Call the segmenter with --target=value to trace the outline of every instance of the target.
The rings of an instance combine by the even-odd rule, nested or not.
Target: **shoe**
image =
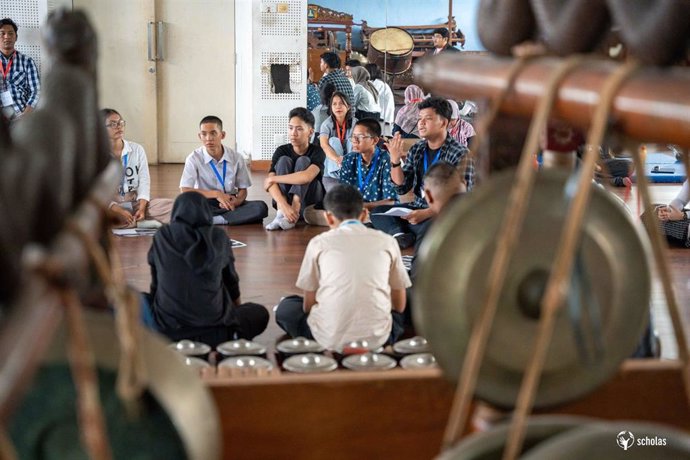
[[[415,242],[415,238],[414,234],[410,233],[398,233],[393,236],[398,243],[400,249],[405,249],[411,247]]]
[[[271,231],[277,230],[282,228],[280,224],[283,219],[284,221],[284,216],[282,212],[278,209],[276,216],[273,221],[266,225],[264,229]]]

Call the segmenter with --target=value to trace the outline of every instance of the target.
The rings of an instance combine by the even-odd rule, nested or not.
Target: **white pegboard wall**
[[[3,0],[0,4],[0,18],[10,18],[18,25],[20,34],[23,28],[29,28],[38,29],[42,19],[39,10],[39,4],[37,1],[25,0]]]
[[[32,58],[37,67],[40,75],[42,74],[43,62],[43,51],[41,37],[41,27],[45,22],[48,14],[58,8],[63,8],[72,9],[72,0],[0,0],[0,18],[10,17],[18,26],[18,39],[16,45],[16,49],[20,52]]]
[[[236,3],[235,29],[237,61],[236,84],[236,126],[238,151],[249,152],[253,160],[263,161],[270,160],[277,147],[287,142],[288,113],[293,108],[306,105],[307,60],[307,0],[244,0]],[[283,91],[289,87],[289,92],[276,92],[276,86]],[[276,70],[276,65],[288,67]]]
[[[261,36],[300,36],[302,33],[303,12],[304,2],[300,0],[285,0],[281,1],[261,1]]]
[[[40,75],[42,68],[42,49],[40,45],[35,45],[17,44],[16,48],[19,52],[24,54],[32,58],[34,62],[37,67]]]
[[[268,101],[272,100],[299,101],[306,90],[305,77],[301,74],[306,74],[305,68],[301,62],[302,53],[278,52],[261,52],[261,80],[260,85],[261,95],[261,99]],[[289,64],[290,86],[292,93],[274,93],[271,81],[270,68],[271,64]]]
[[[283,144],[287,143],[287,131],[288,119],[287,114],[282,116],[261,116],[261,153],[259,160],[271,160],[276,148]]]

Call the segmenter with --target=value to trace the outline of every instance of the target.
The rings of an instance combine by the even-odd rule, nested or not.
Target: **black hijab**
[[[195,275],[202,275],[206,273],[218,274],[228,262],[228,254],[217,250],[229,241],[227,235],[221,230],[212,226],[212,212],[206,198],[197,192],[185,192],[178,196],[174,204],[171,217],[171,222],[160,229],[153,243],[164,253],[173,253],[185,261]]]

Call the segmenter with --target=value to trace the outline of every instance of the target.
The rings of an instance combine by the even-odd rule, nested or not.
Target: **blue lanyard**
[[[430,165],[428,163],[428,152],[427,147],[425,147],[424,154],[424,175],[425,175]],[[431,164],[432,165],[438,161],[442,152],[442,148],[439,148],[439,149]]]
[[[373,159],[370,164],[370,167],[364,182],[362,176],[362,156],[361,154],[357,156],[358,179],[358,183],[360,192],[364,193],[364,192],[370,183],[377,165],[379,157],[379,149],[377,148]]]
[[[210,163],[211,166],[214,172],[222,187],[223,193],[226,193],[225,186],[225,180],[227,169],[227,162],[224,158],[223,161],[223,174],[221,178],[221,176],[213,161],[213,159]]]
[[[122,156],[123,162],[123,175],[122,180],[121,195],[124,196],[126,192],[125,193],[126,183],[126,173],[128,161],[128,154],[126,154]]]
[[[338,226],[340,227],[348,225],[355,225],[362,224],[361,221],[354,219],[350,219],[348,220],[342,221],[340,225]]]

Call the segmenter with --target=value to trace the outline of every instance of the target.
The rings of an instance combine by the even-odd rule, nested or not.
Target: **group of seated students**
[[[331,230],[313,239],[307,249],[296,286],[304,290],[304,296],[284,298],[277,310],[277,323],[290,334],[311,337],[336,350],[349,341],[363,339],[379,345],[395,340],[402,330],[403,318],[410,281],[403,265],[400,250],[420,238],[434,213],[425,197],[424,176],[441,164],[457,174],[459,164],[469,151],[448,134],[452,108],[445,99],[430,97],[419,103],[419,132],[423,139],[412,148],[404,161],[400,133],[383,143],[380,122],[374,118],[354,119],[347,95],[335,90],[330,95],[328,118],[322,122],[318,144],[311,141],[315,131],[313,114],[301,106],[290,111],[288,119],[288,144],[276,148],[264,186],[277,210],[276,218],[265,227],[269,230],[292,229],[308,208],[316,207]],[[151,268],[151,289],[144,302],[144,323],[173,340],[192,339],[213,345],[236,338],[253,338],[266,328],[269,316],[265,306],[242,303],[228,234],[213,225],[233,225],[262,222],[269,212],[265,202],[245,200],[251,183],[245,160],[222,142],[226,135],[220,118],[211,115],[200,120],[198,137],[203,144],[187,157],[180,182],[181,195],[176,199],[151,199],[147,160],[142,146],[124,140],[125,122],[117,111],[105,108],[101,114],[110,139],[112,155],[120,160],[125,174],[110,208],[123,227],[133,227],[143,220],[156,220],[164,224],[156,234],[147,259]],[[402,218],[376,215],[398,202],[398,195],[414,190],[415,202],[402,205],[412,211]],[[473,169],[469,162],[453,194],[472,189]],[[337,313],[347,306],[352,308],[351,313]],[[425,190],[430,201],[435,192]]]
[[[310,208],[319,207],[330,230],[313,238],[307,248],[296,284],[304,295],[284,297],[276,309],[276,321],[289,335],[312,337],[328,348],[338,351],[350,341],[365,340],[377,347],[397,340],[409,315],[410,279],[402,264],[401,250],[420,242],[433,219],[453,198],[473,189],[474,167],[467,150],[451,133],[454,108],[448,100],[431,96],[415,103],[416,131],[421,138],[405,155],[401,132],[383,142],[380,122],[372,118],[354,119],[347,97],[343,92],[331,91],[328,118],[322,122],[318,144],[311,141],[315,131],[313,113],[300,106],[290,111],[288,119],[289,143],[276,148],[264,186],[277,210],[276,218],[265,228],[289,230]],[[266,328],[270,316],[263,305],[241,302],[238,277],[228,236],[214,224],[261,223],[269,211],[265,202],[245,200],[251,183],[245,160],[222,142],[226,135],[219,117],[207,116],[200,121],[199,138],[203,145],[187,156],[180,184],[181,195],[175,200],[151,198],[147,160],[142,147],[124,139],[125,122],[117,111],[105,108],[101,113],[111,144],[112,155],[120,160],[125,174],[110,207],[121,226],[132,227],[142,220],[153,219],[165,224],[155,236],[148,258],[151,269],[151,289],[144,302],[144,322],[173,340],[190,339],[214,345],[236,338],[252,339]],[[690,247],[687,212],[682,209],[690,200],[690,188],[686,180],[677,198],[667,206],[659,207],[657,213],[668,240]],[[394,205],[410,211],[401,217],[384,214]],[[398,197],[412,190],[413,202],[398,204]],[[410,274],[414,281],[415,263]]]

